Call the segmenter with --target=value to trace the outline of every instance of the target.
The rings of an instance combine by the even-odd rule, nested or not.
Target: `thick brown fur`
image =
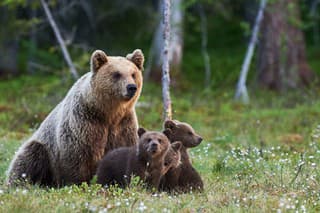
[[[42,144],[37,141],[33,141],[25,147],[26,153],[24,156],[24,158],[19,159],[20,155],[16,160],[17,165],[12,169],[20,169],[26,172],[18,176],[13,177],[20,183],[23,184],[27,182],[32,184],[49,185],[52,181],[52,172],[47,150],[45,148]],[[12,170],[12,174],[17,174],[19,171]],[[27,174],[31,174],[28,177]],[[32,161],[28,160],[32,159]]]
[[[140,177],[140,179],[146,183],[148,187],[158,189],[160,179],[163,174],[165,158],[170,145],[168,138],[160,132],[146,131],[140,127],[139,132],[139,144],[135,146],[119,148],[108,153],[100,162],[97,171],[97,183],[104,185],[102,186],[117,184],[121,187],[129,186],[132,175]]]
[[[171,192],[174,191],[179,192],[202,191],[203,189],[203,182],[199,174],[193,167],[190,160],[187,150],[189,148],[196,147],[201,143],[202,139],[193,129],[189,124],[177,121],[178,120],[167,120],[164,125],[165,130],[162,132],[168,137],[171,142],[178,141],[182,141],[182,146],[180,150],[181,156],[181,163],[178,167],[169,169],[169,170],[163,177],[161,181],[160,188],[163,190]]]
[[[168,151],[165,157],[164,167],[163,174],[163,175],[167,173],[169,169],[176,168],[181,164],[181,155],[180,151],[182,146],[182,144],[180,141],[176,141],[176,142],[171,143]]]
[[[96,50],[91,57],[91,71],[80,78],[72,87],[64,99],[50,113],[30,139],[25,142],[20,148],[13,159],[8,170],[7,184],[12,185],[18,184],[22,176],[31,183],[49,186],[60,186],[90,181],[95,172],[98,163],[107,152],[119,147],[136,145],[138,138],[137,132],[138,124],[135,109],[135,104],[140,95],[142,87],[142,73],[144,58],[142,51],[137,49],[126,57],[119,57],[107,56],[102,50]]]

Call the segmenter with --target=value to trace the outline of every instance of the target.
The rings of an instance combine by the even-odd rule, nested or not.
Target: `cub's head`
[[[125,101],[136,100],[139,96],[141,92],[142,84],[142,73],[144,61],[144,55],[140,49],[136,49],[133,53],[129,54],[125,57],[121,57],[107,56],[103,51],[99,50],[94,51],[91,57],[92,86],[96,93],[99,97],[103,97],[112,98],[112,100]]]
[[[166,120],[164,124],[164,129],[166,129],[162,132],[168,137],[171,142],[177,141],[181,141],[184,147],[190,148],[193,147],[198,146],[202,141],[203,140],[201,136],[195,133],[194,129],[188,124],[186,123],[175,120]]]
[[[163,133],[154,131],[147,131],[143,128],[139,128],[138,130],[139,140],[139,154],[143,154],[149,157],[150,158],[156,158],[164,156],[167,152],[169,148],[170,144],[169,140],[168,139]]]
[[[164,165],[164,169],[163,173],[165,174],[168,170],[172,168],[176,168],[180,165],[181,161],[181,155],[180,151],[182,144],[180,141],[176,141],[171,144],[165,157]]]

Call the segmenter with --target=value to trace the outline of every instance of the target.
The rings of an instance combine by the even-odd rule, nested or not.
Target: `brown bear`
[[[180,150],[182,146],[182,144],[180,141],[176,141],[176,142],[171,143],[168,151],[165,157],[164,162],[164,166],[163,175],[167,173],[171,168],[177,168],[181,163],[181,155]]]
[[[169,169],[167,173],[163,176],[161,180],[160,189],[166,191],[187,192],[195,190],[199,191],[203,191],[203,182],[199,174],[193,167],[190,160],[187,150],[189,148],[196,147],[201,143],[202,139],[193,129],[189,124],[175,120],[167,120],[164,125],[165,130],[162,132],[167,136],[171,142],[176,141],[182,141],[182,146],[180,150],[181,156],[181,164],[177,168],[173,168]]]
[[[138,133],[140,138],[139,142],[136,146],[119,148],[108,153],[100,162],[97,171],[97,183],[104,185],[102,186],[117,184],[121,187],[129,186],[132,175],[137,176],[146,183],[148,187],[158,189],[160,179],[164,172],[165,168],[165,158],[170,146],[170,142],[166,136],[160,132],[151,131],[147,131],[143,128],[139,128]],[[179,144],[179,149],[181,145],[179,141]]]
[[[9,185],[15,185],[25,180],[33,184],[52,186],[61,186],[69,184],[76,184],[89,181],[95,173],[97,165],[106,152],[119,147],[136,145],[138,138],[137,132],[138,124],[135,109],[135,105],[140,95],[142,87],[142,75],[144,56],[140,49],[124,57],[107,56],[102,50],[95,50],[91,57],[91,71],[84,75],[74,84],[65,97],[51,112],[32,136],[23,144],[15,155],[9,167],[7,181]]]

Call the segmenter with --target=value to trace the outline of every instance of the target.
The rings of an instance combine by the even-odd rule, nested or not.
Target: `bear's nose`
[[[198,140],[199,143],[201,143],[203,139],[202,137],[199,137]]]
[[[152,143],[151,146],[151,150],[154,151],[158,149],[158,144],[156,143]]]
[[[132,97],[135,93],[137,90],[137,86],[134,84],[129,84],[128,86],[127,84],[127,89],[128,95]]]
[[[157,148],[158,144],[157,146],[157,143],[152,143],[151,146],[153,148]]]

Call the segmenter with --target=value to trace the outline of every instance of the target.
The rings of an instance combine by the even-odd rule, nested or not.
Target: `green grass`
[[[201,193],[190,193],[179,195],[172,195],[165,193],[150,193],[137,184],[125,190],[117,188],[103,189],[97,185],[70,186],[59,189],[43,189],[33,186],[9,190],[4,184],[5,172],[14,153],[23,141],[28,138],[54,106],[63,98],[72,82],[67,79],[62,82],[59,76],[37,76],[29,77],[23,76],[16,79],[0,82],[0,212],[105,212],[109,211],[122,212],[140,211],[175,212],[242,212],[299,211],[318,212],[320,208],[320,172],[319,168],[320,162],[320,131],[317,127],[320,115],[320,101],[317,95],[319,89],[281,94],[263,91],[251,93],[251,105],[243,105],[232,101],[233,89],[224,89],[212,91],[204,91],[196,87],[188,90],[174,89],[172,94],[174,118],[182,121],[189,122],[205,140],[199,147],[192,149],[190,153],[194,165],[201,175],[205,184],[205,191]],[[148,129],[161,130],[162,116],[161,91],[157,85],[145,83],[137,109],[140,125]]]

